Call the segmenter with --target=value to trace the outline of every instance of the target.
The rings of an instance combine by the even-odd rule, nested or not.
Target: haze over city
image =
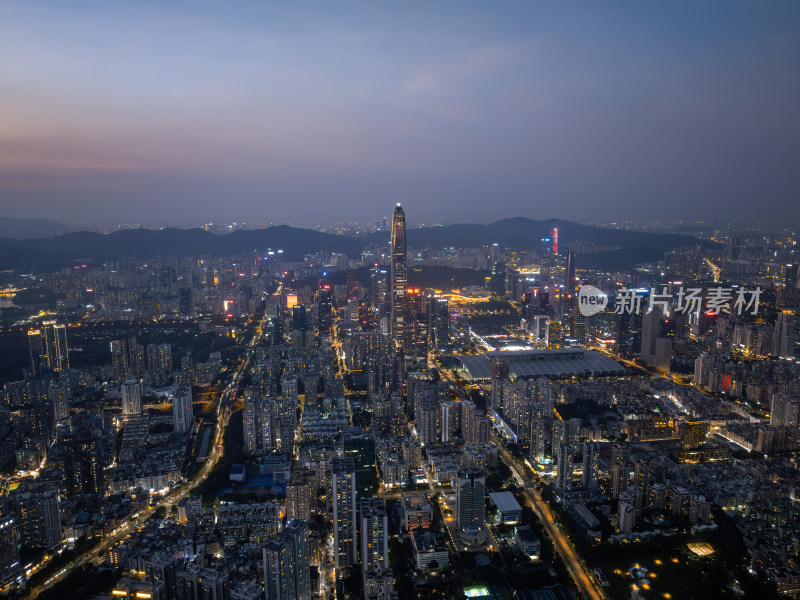
[[[800,8],[796,3],[692,2],[559,5],[516,1],[494,6],[473,2],[387,3],[135,2],[9,2],[0,5],[0,51],[8,58],[0,66],[0,214],[11,217],[45,216],[68,224],[150,223],[196,226],[207,222],[337,220],[344,215],[383,218],[385,206],[402,201],[416,222],[487,222],[510,216],[604,219],[712,216],[729,211],[743,217],[791,211],[798,194],[800,75]]]

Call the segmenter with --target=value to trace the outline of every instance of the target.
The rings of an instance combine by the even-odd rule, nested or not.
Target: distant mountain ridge
[[[78,227],[73,226],[60,223],[47,219],[41,218],[22,218],[0,217],[0,238],[9,238],[17,240],[42,238],[55,236],[71,232],[79,231]]]
[[[331,234],[282,225],[255,230],[241,230],[222,235],[214,234],[201,229],[130,229],[107,234],[88,232],[73,232],[42,239],[0,239],[0,268],[53,270],[80,261],[101,262],[128,258],[147,259],[159,256],[222,256],[252,251],[283,250],[284,258],[296,260],[311,252],[326,251],[356,256],[369,244],[384,245],[388,243],[388,232],[379,232],[359,238]],[[610,253],[585,254],[581,267],[609,258],[613,264],[633,264],[662,258],[665,251],[679,246],[698,245],[707,248],[715,244],[685,235],[610,230],[554,219],[540,221],[519,217],[498,221],[489,225],[466,224],[408,230],[408,243],[411,248],[476,247],[495,244],[517,250],[543,247],[542,239],[548,237],[553,228],[559,228],[559,244],[564,251],[573,240],[620,248]]]

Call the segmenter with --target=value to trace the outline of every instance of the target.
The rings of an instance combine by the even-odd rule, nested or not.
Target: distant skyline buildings
[[[340,217],[315,220],[271,220],[258,218],[249,220],[228,220],[213,222],[198,219],[194,213],[187,213],[184,218],[176,220],[160,219],[151,214],[145,222],[69,221],[58,222],[47,219],[7,217],[0,206],[0,237],[18,240],[34,240],[82,231],[110,234],[121,231],[137,230],[158,231],[169,229],[189,230],[202,229],[216,235],[224,235],[239,231],[250,231],[284,226],[358,238],[381,232],[391,232],[387,219],[372,219],[365,217],[343,221]],[[800,219],[793,221],[793,215],[761,214],[758,219],[731,215],[701,218],[692,216],[670,215],[662,219],[635,219],[623,214],[610,214],[603,219],[589,218],[585,215],[563,214],[555,207],[543,213],[524,209],[517,212],[500,212],[479,220],[472,215],[454,213],[449,218],[427,220],[420,214],[415,214],[416,219],[406,220],[407,230],[446,227],[454,225],[490,225],[507,219],[526,218],[538,221],[556,220],[605,229],[659,233],[686,233],[708,240],[719,232],[736,232],[739,236],[747,232],[765,228],[774,228],[778,231],[789,230],[800,225]],[[188,297],[183,300],[187,312],[191,310],[193,298]],[[549,236],[552,245],[555,230],[551,230]]]

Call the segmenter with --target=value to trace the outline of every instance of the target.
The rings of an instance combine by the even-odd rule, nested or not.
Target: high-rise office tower
[[[405,324],[404,320],[405,306],[404,302],[407,284],[407,257],[405,216],[401,205],[397,204],[393,215],[391,231],[390,266],[390,334],[398,347],[402,347],[405,333]]]
[[[406,360],[416,360],[427,356],[427,319],[425,315],[424,297],[419,288],[407,288],[404,297],[404,310],[403,319],[404,331],[401,339],[403,351]]]
[[[330,284],[324,284],[324,287],[321,287],[318,292],[317,317],[318,330],[320,335],[330,335],[331,331],[333,314],[332,303],[332,290]]]
[[[301,332],[301,339],[304,346],[306,342],[306,333],[308,328],[307,315],[305,304],[299,304],[292,307],[292,329]]]
[[[571,299],[575,292],[576,287],[575,258],[574,253],[569,249],[567,257],[567,261],[565,270],[564,289],[564,293],[568,299]]]
[[[461,467],[457,473],[456,506],[457,528],[462,541],[468,545],[478,545],[484,542],[486,538],[485,519],[485,475],[482,469],[475,467]]]
[[[122,400],[122,415],[125,416],[142,414],[142,384],[140,380],[136,379],[129,379],[122,383],[120,388]]]
[[[377,486],[376,457],[375,442],[371,433],[361,428],[346,428],[343,433],[343,457],[352,458],[356,474],[356,494],[358,499],[372,496]]]
[[[176,433],[185,433],[191,430],[194,420],[192,402],[192,394],[191,387],[186,384],[179,384],[172,395],[173,406],[173,417],[174,429]]]
[[[570,326],[572,338],[576,340],[577,344],[581,346],[586,346],[588,341],[587,330],[586,316],[581,313],[579,306],[579,299],[577,293],[573,295],[571,302],[571,321]]]
[[[566,338],[575,336],[572,330],[572,314],[574,307],[574,300],[576,292],[575,257],[573,252],[569,250],[567,255],[567,259],[564,276],[564,288],[560,297],[560,310],[562,329],[562,335]]]
[[[347,570],[357,562],[356,509],[356,475],[354,463],[352,458],[333,458],[332,463],[332,490],[334,547],[335,565],[336,570]]]
[[[48,550],[60,550],[63,541],[58,496],[54,491],[45,491],[43,492],[25,492],[16,494],[12,498],[12,508],[22,545],[31,548],[44,548]]]
[[[360,536],[361,540],[361,551],[360,562],[364,573],[377,566],[388,569],[388,519],[383,498],[379,497],[361,499],[359,507]]]
[[[440,349],[448,345],[449,341],[449,327],[450,323],[448,299],[439,297],[435,295],[430,295],[427,299],[427,305],[426,310],[428,318],[428,342],[431,348]]]
[[[661,336],[661,325],[664,314],[660,306],[654,306],[642,316],[641,358],[642,362],[663,372],[669,372],[672,353],[672,340]]]
[[[502,296],[505,292],[506,268],[505,262],[497,262],[492,265],[491,277],[490,275],[489,291]]]
[[[0,513],[0,587],[4,587],[12,582],[22,574],[19,553],[18,538],[16,524],[14,518],[10,515]]]

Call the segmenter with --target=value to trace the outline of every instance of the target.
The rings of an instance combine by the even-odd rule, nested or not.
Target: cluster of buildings
[[[0,458],[17,466],[0,487],[0,586],[9,590],[43,569],[56,554],[80,541],[115,536],[102,561],[119,576],[110,598],[248,600],[354,596],[377,600],[401,597],[389,544],[407,538],[413,557],[407,566],[421,578],[458,568],[453,552],[484,552],[498,540],[492,532],[514,526],[502,542],[519,556],[539,559],[542,548],[515,495],[488,485],[506,460],[534,470],[589,542],[619,544],[714,527],[716,510],[728,511],[742,531],[753,567],[791,586],[788,560],[798,552],[797,467],[789,453],[800,445],[800,389],[797,357],[799,292],[795,257],[786,249],[778,266],[750,243],[714,262],[699,247],[671,250],[660,263],[621,273],[579,268],[581,256],[609,249],[582,242],[558,253],[558,232],[529,252],[515,252],[490,244],[480,248],[410,249],[402,206],[392,215],[388,247],[368,246],[359,258],[321,252],[293,262],[271,249],[231,258],[161,258],[148,264],[125,261],[43,274],[39,282],[60,294],[54,314],[25,323],[29,364],[22,380],[5,382],[0,399]],[[241,364],[248,365],[234,399],[243,432],[225,486],[197,496],[188,490],[162,514],[140,522],[138,516],[191,479],[212,453],[218,427],[231,426],[214,411],[220,378],[228,377]],[[742,286],[764,285],[764,316],[680,312],[677,300],[656,303],[653,290],[676,297],[683,282],[698,279],[705,291],[726,277]],[[490,270],[483,289],[420,288],[413,284],[413,267],[423,265]],[[641,290],[642,312],[606,311],[584,316],[578,295],[582,283],[612,292],[622,287]],[[91,326],[109,352],[98,364],[75,366],[71,323]],[[215,341],[191,354],[185,335]],[[155,322],[171,335],[151,335]],[[749,451],[770,455],[770,460],[754,460]],[[241,339],[246,328],[256,341]]]

